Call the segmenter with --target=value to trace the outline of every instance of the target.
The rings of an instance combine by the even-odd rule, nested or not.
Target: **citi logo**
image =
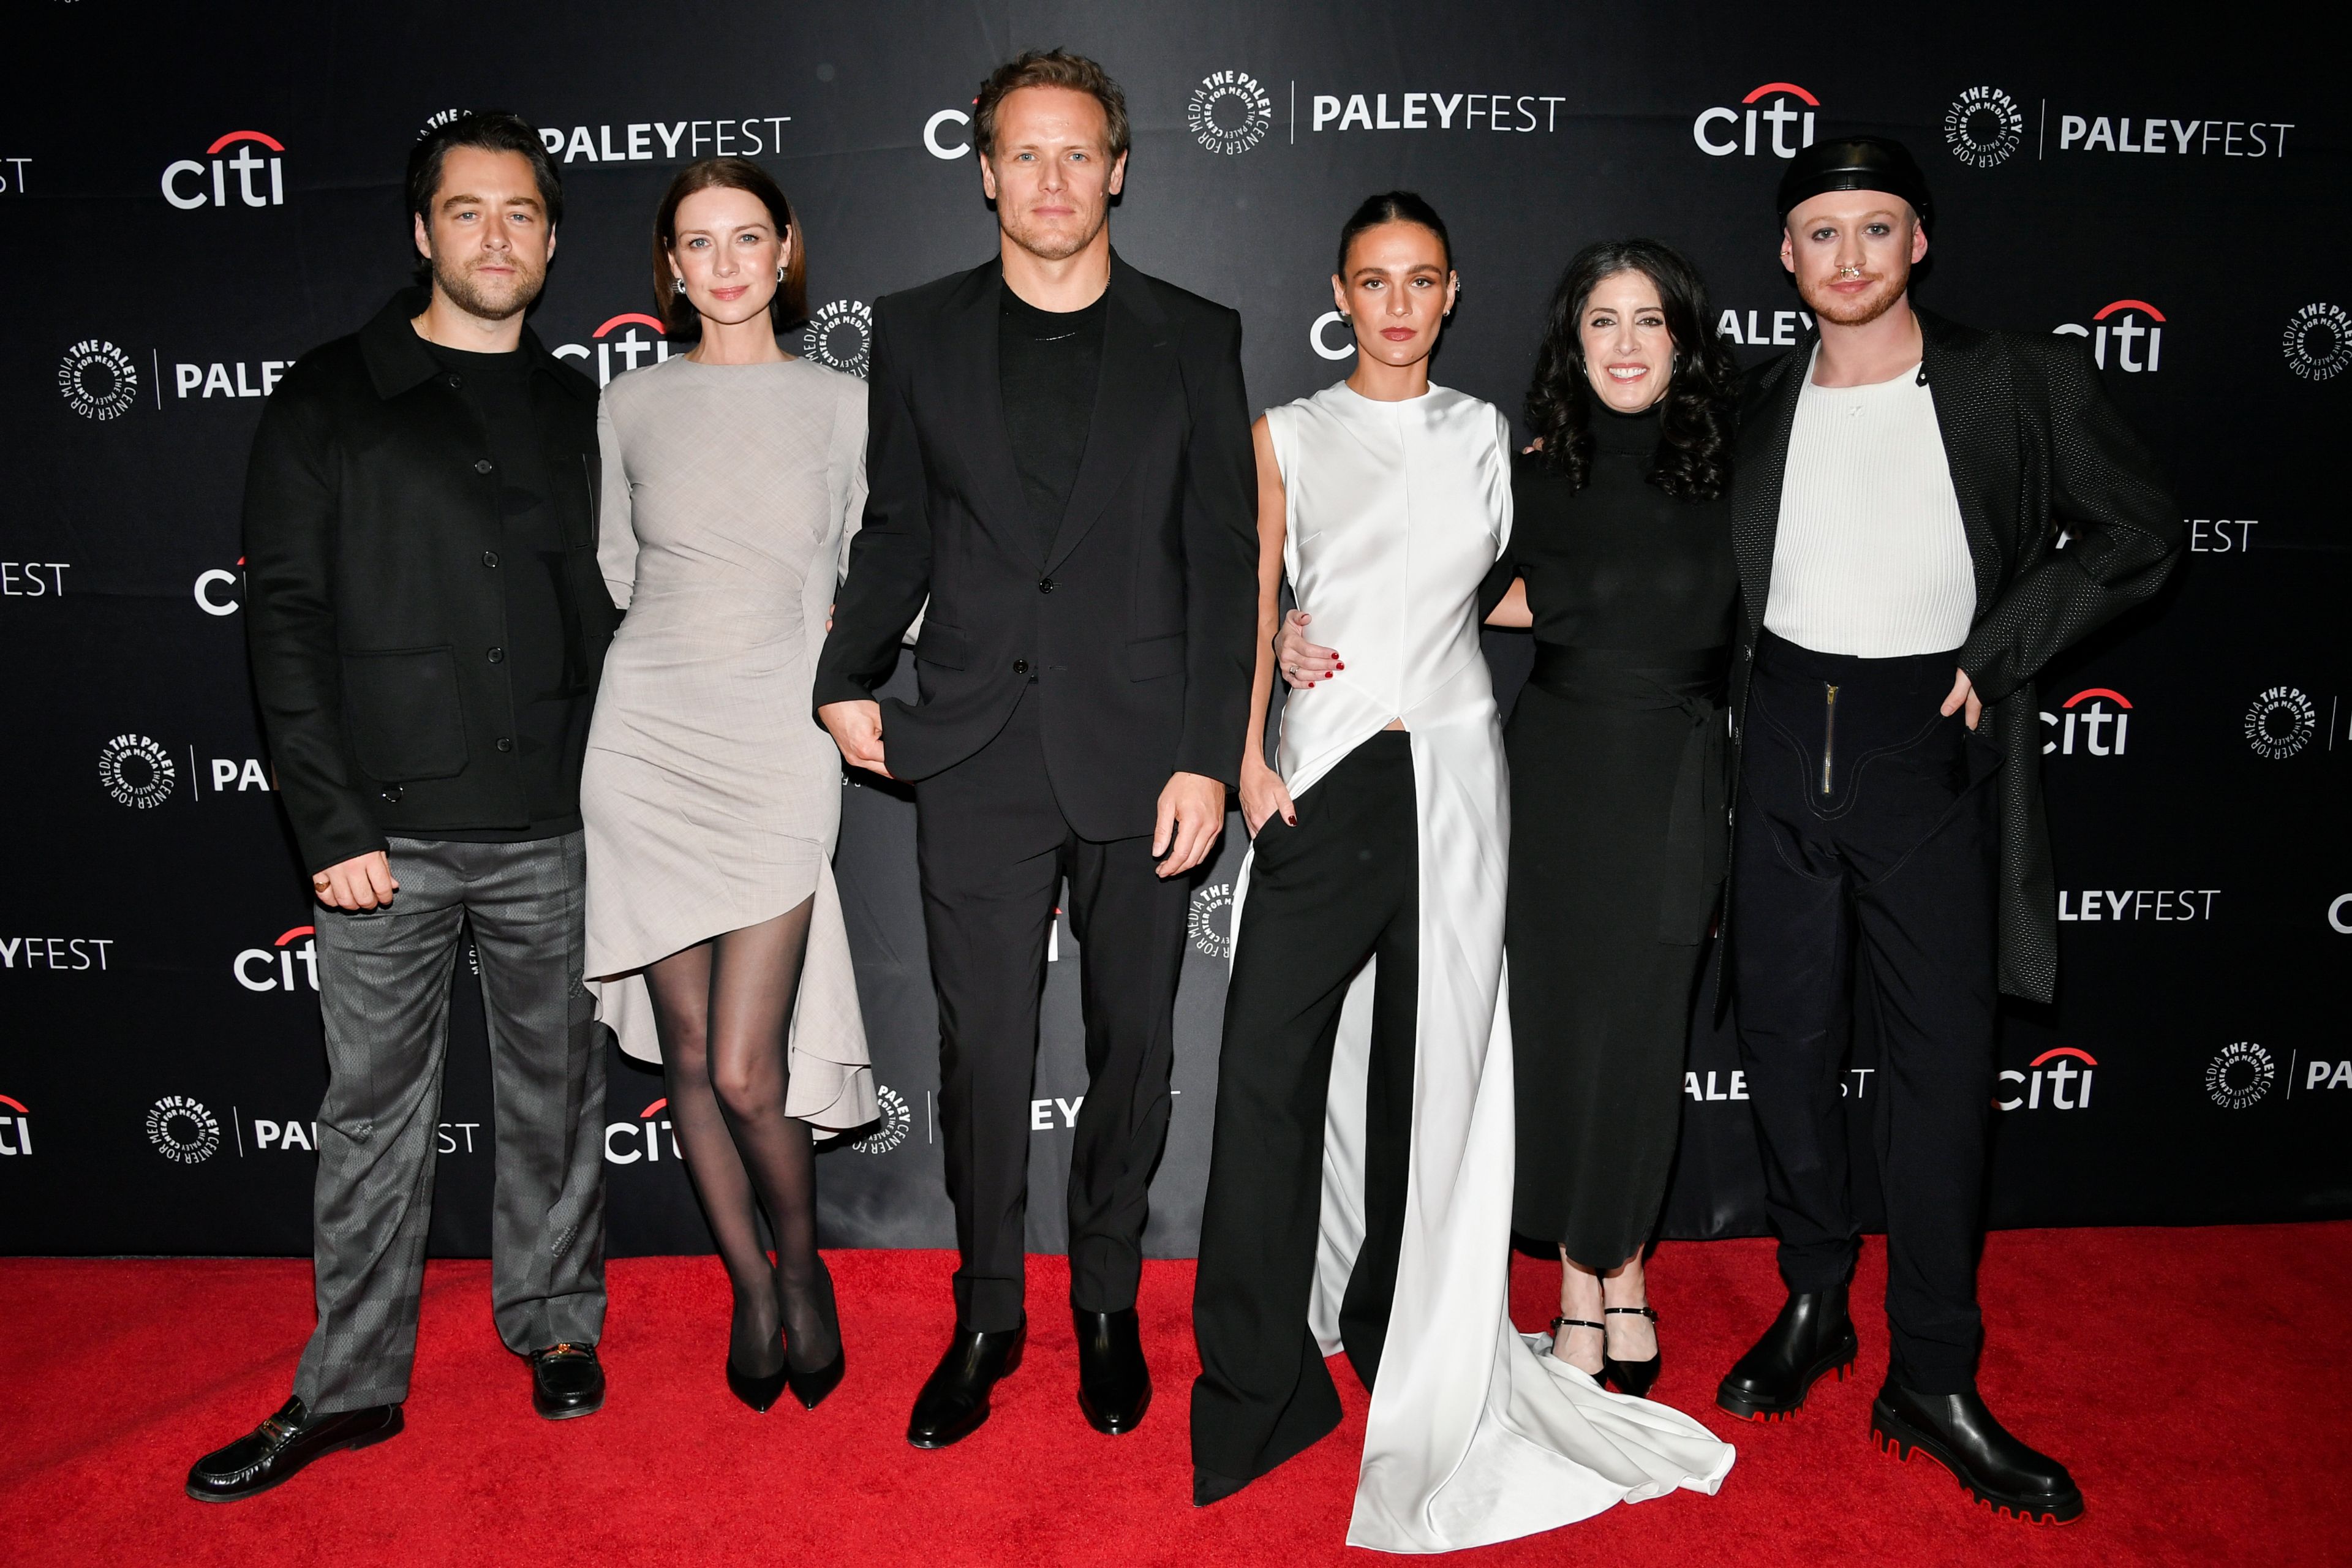
[[[2004,1069],[1998,1076],[2002,1082],[2018,1086],[2022,1090],[2008,1100],[1995,1100],[1994,1107],[2004,1111],[2043,1109],[2045,1091],[2049,1109],[2062,1111],[2089,1109],[2095,1060],[2089,1053],[2074,1047],[2055,1047],[2033,1058],[2025,1071]]]
[[[1765,139],[1772,154],[1785,160],[1814,142],[1819,100],[1808,90],[1790,81],[1773,81],[1754,89],[1741,100],[1742,108],[1717,107],[1703,110],[1693,122],[1692,134],[1698,148],[1711,156],[1758,155],[1760,127],[1769,127]],[[1797,127],[1798,141],[1790,142],[1791,126]],[[1716,139],[1717,126],[1724,127],[1721,140]]]
[[[193,595],[198,608],[210,616],[224,617],[238,613],[242,602],[229,595],[240,588],[245,560],[241,556],[236,563],[238,570],[209,569],[199,574],[194,581]]]
[[[0,1157],[31,1156],[33,1149],[28,1109],[24,1104],[6,1095],[0,1095],[0,1108],[15,1114],[0,1116]]]
[[[231,185],[244,206],[258,208],[284,204],[283,144],[268,134],[256,131],[232,131],[212,142],[204,160],[185,159],[173,162],[163,172],[161,192],[171,205],[183,210],[231,205]],[[270,155],[264,158],[256,148],[266,148]],[[266,174],[266,180],[257,186],[257,178]],[[234,155],[221,155],[235,147]]]
[[[2059,732],[2043,742],[2042,753],[2076,754],[2078,738],[2083,752],[2095,756],[2122,756],[2126,752],[2131,704],[2120,692],[2102,687],[2082,690],[2064,701],[2062,714],[2041,711],[2040,721]]]
[[[270,948],[250,948],[241,951],[232,962],[232,971],[238,984],[249,991],[258,993],[292,992],[297,989],[297,961],[310,991],[315,994],[319,989],[315,945],[315,927],[307,924],[289,929],[276,939]]]
[[[604,1131],[604,1149],[607,1163],[626,1164],[641,1162],[656,1163],[662,1158],[662,1138],[667,1134],[670,1159],[680,1158],[671,1121],[654,1119],[667,1108],[667,1097],[653,1101],[640,1112],[638,1121],[608,1122]],[[625,1149],[616,1148],[617,1142],[635,1145]]]
[[[2128,373],[2157,372],[2160,361],[2161,328],[2166,320],[2162,312],[2144,300],[2126,299],[2109,303],[2095,314],[2091,324],[2063,323],[2053,329],[2053,333],[2084,337],[2093,340],[2095,363],[2105,369],[2111,338],[2115,347],[2118,368]],[[2138,357],[2139,339],[2147,339],[2145,358]],[[2143,315],[2153,324],[2141,324]]]
[[[599,387],[608,385],[615,373],[612,363],[616,355],[624,361],[620,372],[638,368],[640,360],[651,353],[653,363],[664,363],[668,356],[666,329],[656,317],[641,312],[625,312],[611,318],[594,330],[591,341]],[[557,357],[588,361],[592,356],[591,344],[563,343],[551,351]],[[651,338],[641,336],[640,328],[651,331]]]

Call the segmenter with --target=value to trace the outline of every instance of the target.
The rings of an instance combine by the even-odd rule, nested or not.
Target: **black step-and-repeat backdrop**
[[[122,0],[32,0],[11,14],[0,112],[0,241],[11,304],[0,324],[6,501],[0,503],[0,1251],[291,1254],[306,1252],[321,1061],[310,912],[257,732],[242,642],[238,488],[255,418],[288,363],[368,318],[410,269],[400,171],[419,132],[461,108],[510,107],[542,127],[570,204],[536,331],[600,383],[667,356],[644,266],[653,205],[678,166],[718,153],[760,159],[803,214],[815,318],[796,350],[861,373],[870,301],[992,253],[968,122],[977,80],[1016,48],[1063,44],[1101,58],[1129,93],[1136,148],[1113,236],[1130,261],[1242,310],[1250,394],[1260,405],[1307,394],[1349,368],[1326,279],[1337,225],[1370,191],[1416,187],[1450,219],[1465,289],[1438,376],[1517,412],[1549,283],[1582,242],[1638,233],[1685,247],[1713,283],[1717,330],[1752,363],[1794,340],[1805,319],[1779,267],[1770,194],[1787,156],[1814,138],[1867,130],[1906,138],[1931,174],[1942,216],[1923,298],[1965,321],[2082,337],[2179,485],[2191,550],[2162,601],[2070,654],[2042,682],[2063,962],[2058,1005],[2009,1014],[1990,1201],[1998,1225],[2252,1220],[2352,1214],[2352,1066],[2335,967],[2352,956],[2352,713],[2345,470],[2352,345],[2341,64],[2321,39],[2024,5],[1874,10],[1865,25],[1757,5],[1198,0],[1184,5],[883,1],[855,6],[132,5]],[[835,1245],[949,1245],[935,1112],[935,1038],[905,796],[850,781],[839,865],[887,1118],[820,1162],[825,1238]],[[1209,1150],[1234,841],[1199,886],[1180,1010],[1174,1130],[1154,1194],[1153,1250],[1190,1253]],[[1693,1041],[1670,1235],[1760,1230],[1760,1180],[1735,1048],[1704,1020]],[[660,1079],[614,1056],[605,1142],[615,1252],[701,1250],[707,1244],[665,1115]],[[460,965],[433,1241],[444,1253],[486,1251],[492,1118],[475,986]],[[1033,1246],[1060,1247],[1059,1184],[1083,1083],[1073,942],[1062,929],[1033,1105]],[[1878,1089],[1866,1038],[1847,1079],[1859,1141]],[[1495,636],[1505,684],[1524,674],[1525,642]]]

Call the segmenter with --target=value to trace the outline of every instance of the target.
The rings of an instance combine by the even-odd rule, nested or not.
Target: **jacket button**
[[[503,752],[509,752],[513,750],[514,742],[510,738],[499,737],[495,743],[497,751]]]
[[[483,565],[487,568],[496,568],[499,563],[499,558],[496,552],[487,551],[482,553],[481,560]]]
[[[505,656],[503,648],[495,647],[488,649],[487,656],[488,662],[495,664],[503,662]]]
[[[1024,659],[1016,659],[1012,667],[1013,672],[1017,675],[1025,675],[1029,672],[1030,667],[1029,662]]]
[[[446,378],[446,384],[452,389],[459,389],[462,385],[462,380],[460,376],[453,373],[448,374]]]
[[[1055,589],[1056,584],[1051,577],[1046,577],[1040,580],[1037,584],[1037,588],[1041,595],[1050,595]]]
[[[403,798],[404,792],[403,786],[390,785],[381,791],[382,798],[388,803],[398,804]]]
[[[473,467],[478,474],[487,475],[493,471],[494,466],[488,458],[478,459]]]

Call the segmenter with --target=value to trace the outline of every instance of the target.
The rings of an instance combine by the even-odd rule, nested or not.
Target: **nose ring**
[[[1862,269],[1857,267],[1840,267],[1839,271],[1840,278],[1847,279],[1858,279],[1862,275]]]

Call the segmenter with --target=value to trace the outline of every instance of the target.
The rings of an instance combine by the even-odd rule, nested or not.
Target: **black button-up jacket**
[[[251,456],[243,506],[248,647],[267,744],[306,868],[313,871],[385,846],[386,836],[526,827],[530,819],[519,752],[500,559],[499,488],[480,420],[410,324],[426,303],[422,289],[399,294],[360,331],[309,353],[284,377],[263,415]],[[572,667],[596,675],[617,620],[595,561],[596,390],[587,378],[553,358],[527,328],[521,351],[534,361],[531,391],[573,602],[580,605]],[[564,761],[576,778],[582,757]]]

